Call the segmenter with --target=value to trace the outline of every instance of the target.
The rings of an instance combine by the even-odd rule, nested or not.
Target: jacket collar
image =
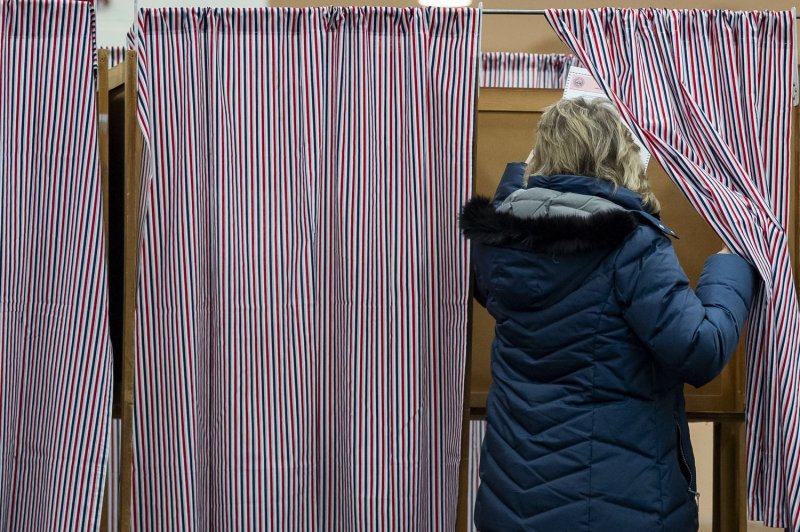
[[[609,200],[631,212],[647,223],[655,227],[662,232],[677,239],[677,234],[660,221],[660,216],[656,213],[652,213],[646,210],[642,203],[640,195],[624,187],[616,186],[606,181],[591,177],[571,175],[554,175],[548,176],[534,175],[529,178],[527,188],[541,187],[562,192],[569,192],[591,196],[596,196]]]
[[[494,246],[507,247],[551,255],[570,255],[582,253],[592,253],[610,249],[620,244],[639,224],[634,214],[626,209],[618,208],[600,211],[585,215],[545,215],[530,217],[519,217],[509,212],[498,211],[487,197],[475,196],[463,206],[459,218],[461,230],[465,237],[477,242]]]
[[[644,211],[640,195],[624,187],[615,186],[611,183],[596,178],[572,175],[533,176],[529,177],[527,188],[541,187],[562,192],[568,192],[590,196],[597,196],[613,202],[628,210],[635,211]]]

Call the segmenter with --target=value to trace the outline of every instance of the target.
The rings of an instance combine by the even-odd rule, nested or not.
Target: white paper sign
[[[572,99],[582,97],[588,100],[599,98],[610,101],[602,89],[587,69],[580,67],[572,66],[568,73],[563,98],[568,99]],[[630,131],[634,140],[640,149],[640,156],[644,169],[646,169],[650,159],[650,153],[640,141],[634,132]]]

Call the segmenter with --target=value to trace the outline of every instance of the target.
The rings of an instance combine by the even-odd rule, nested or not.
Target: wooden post
[[[137,95],[137,75],[136,53],[128,50],[125,57],[125,166],[124,237],[125,241],[124,262],[124,287],[123,292],[124,312],[121,384],[121,403],[120,408],[121,426],[119,492],[119,511],[118,526],[119,531],[127,531],[131,529],[132,477],[133,456],[132,449],[132,432],[134,393],[135,333],[134,329],[136,290],[138,270],[137,264],[139,237],[139,213],[141,138],[136,117]]]
[[[746,503],[746,454],[743,422],[714,422],[714,482],[713,505],[713,532],[746,532],[747,528]]]
[[[103,208],[104,232],[107,240],[109,228],[109,143],[109,97],[108,62],[108,49],[100,48],[97,52],[97,113],[98,135],[98,150],[100,169],[103,200]]]
[[[470,435],[471,406],[470,402],[471,350],[467,348],[464,381],[463,415],[462,420],[461,449],[461,456],[459,466],[459,474],[457,508],[456,531],[465,532],[469,530],[469,524],[472,518],[469,514],[468,495],[470,478],[469,477]],[[468,318],[468,338],[471,338],[471,319]]]
[[[109,220],[109,132],[108,128],[109,120],[108,53],[108,49],[100,48],[97,52],[97,122],[98,150],[102,195],[102,203],[106,256],[108,256]],[[107,467],[99,532],[107,532],[108,524],[110,473],[110,468]]]

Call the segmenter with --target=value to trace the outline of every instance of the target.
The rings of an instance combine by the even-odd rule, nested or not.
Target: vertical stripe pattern
[[[363,8],[141,10],[136,25],[139,79],[139,118],[146,145],[138,306],[134,465],[134,529],[139,530],[452,530],[456,514],[468,295],[468,250],[456,227],[457,212],[471,192],[475,89],[477,82],[479,16],[476,10]]]
[[[566,76],[571,66],[576,63],[575,57],[568,54],[542,54],[520,53],[487,52],[481,54],[480,87],[559,89],[565,86]]]
[[[70,1],[2,0],[0,4],[0,463],[0,530],[94,530],[99,525],[105,474],[111,379],[103,223],[97,146],[94,13],[91,3]]]
[[[796,77],[794,12],[623,10],[609,8],[596,10],[549,10],[548,18],[555,31],[592,72],[632,128],[703,217],[731,248],[754,264],[764,282],[755,299],[747,331],[747,435],[749,516],[773,526],[800,530],[800,402],[800,361],[798,355],[800,323],[787,245],[792,87]]]
[[[127,48],[123,46],[116,46],[112,47],[108,47],[108,68],[112,68],[117,65],[123,62],[125,57],[125,53]]]

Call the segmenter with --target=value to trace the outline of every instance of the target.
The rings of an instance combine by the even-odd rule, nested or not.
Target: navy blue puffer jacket
[[[474,512],[475,525],[481,532],[522,530],[544,532],[697,531],[696,478],[684,406],[683,383],[701,386],[719,373],[735,349],[750,306],[756,278],[753,268],[739,256],[716,254],[707,261],[696,291],[692,290],[671,246],[668,229],[643,209],[639,195],[593,178],[576,176],[534,176],[523,190],[524,163],[509,164],[494,202],[476,197],[464,207],[461,217],[462,231],[473,242],[476,295],[497,321],[491,359],[493,382],[487,402],[487,429],[480,462],[481,483]]]

